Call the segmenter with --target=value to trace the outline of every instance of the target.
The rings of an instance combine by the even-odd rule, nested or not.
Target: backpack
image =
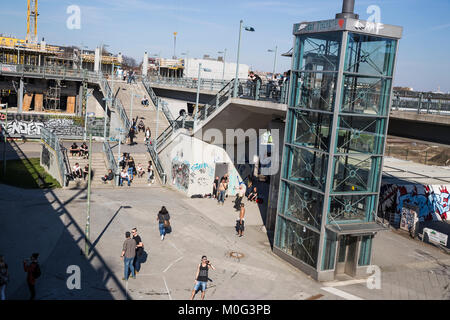
[[[40,277],[41,276],[41,272],[40,267],[38,263],[36,263],[36,265],[32,273],[33,278],[36,279]]]

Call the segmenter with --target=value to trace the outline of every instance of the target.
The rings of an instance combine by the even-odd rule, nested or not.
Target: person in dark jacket
[[[40,273],[40,268],[38,262],[38,258],[39,254],[37,253],[33,253],[30,260],[24,260],[23,264],[24,266],[24,271],[27,272],[27,282],[30,293],[30,300],[34,300],[36,295],[35,286],[37,277],[39,277]]]
[[[101,178],[104,183],[107,183],[107,181],[112,181],[114,178],[114,174],[110,168],[108,171],[108,174],[106,175]]]
[[[159,211],[157,216],[157,220],[159,223],[159,228],[161,239],[163,241],[166,233],[166,227],[167,229],[170,225],[170,221],[169,223],[170,217],[170,216],[165,206],[162,206],[161,210]]]

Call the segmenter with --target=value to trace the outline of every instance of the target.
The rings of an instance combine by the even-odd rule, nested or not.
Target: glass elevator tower
[[[343,11],[332,20],[299,23],[294,25],[294,43],[281,177],[274,246],[275,253],[318,280],[325,281],[334,279],[337,275],[346,274],[353,277],[366,274],[367,268],[371,263],[373,236],[383,228],[375,221],[381,180],[383,159],[392,90],[392,83],[398,43],[402,33],[401,27],[359,20],[353,12],[354,1],[344,1]]]

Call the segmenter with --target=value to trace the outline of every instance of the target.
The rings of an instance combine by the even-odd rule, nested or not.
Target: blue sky
[[[273,53],[266,52],[277,45],[283,53],[292,47],[292,27],[294,23],[334,18],[335,13],[341,10],[342,0],[231,0],[227,1],[201,0],[39,0],[38,37],[45,37],[47,43],[63,45],[86,45],[92,48],[102,43],[109,44],[108,49],[115,53],[120,51],[141,61],[144,50],[151,54],[161,52],[162,56],[169,57],[173,55],[173,31],[177,32],[177,55],[188,50],[190,57],[202,57],[204,53],[216,57],[217,52],[227,48],[227,61],[235,61],[236,55],[239,20],[243,19],[245,24],[252,26],[257,30],[253,33],[244,32],[241,47],[241,61],[258,70],[272,71]],[[355,10],[363,20],[370,17],[366,10],[369,5],[378,5],[381,10],[381,23],[404,26],[404,33],[400,44],[395,85],[410,86],[417,90],[437,90],[438,86],[445,92],[450,91],[450,0],[356,0]],[[0,32],[25,38],[27,0],[3,1],[0,16]],[[81,30],[71,30],[66,27],[66,21],[69,16],[66,12],[68,5],[78,5],[81,9]],[[288,70],[291,64],[288,58],[278,57],[277,72]]]

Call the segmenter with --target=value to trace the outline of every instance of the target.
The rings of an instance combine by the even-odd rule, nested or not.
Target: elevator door
[[[339,244],[337,261],[336,266],[336,274],[346,274],[353,277],[356,273],[356,267],[357,259],[356,261],[358,238],[350,235],[339,236]]]

